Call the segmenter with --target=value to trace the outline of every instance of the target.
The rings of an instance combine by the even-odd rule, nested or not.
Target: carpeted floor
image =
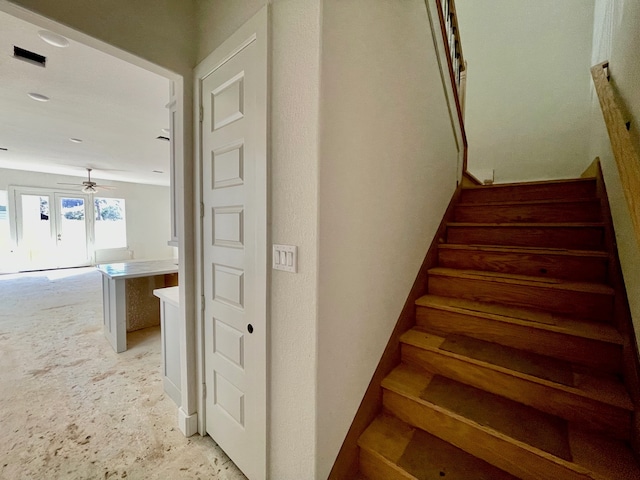
[[[186,439],[176,425],[177,406],[163,392],[160,374],[160,329],[154,328],[128,334],[129,351],[116,355],[102,335],[101,275],[93,269],[70,269],[56,271],[14,275],[0,275],[0,479],[144,479],[210,479],[233,480],[245,478],[210,438],[197,435]]]

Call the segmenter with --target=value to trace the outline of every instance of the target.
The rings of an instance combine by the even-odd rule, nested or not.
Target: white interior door
[[[202,198],[204,213],[202,222],[205,371],[206,389],[206,430],[250,480],[266,479],[267,338],[266,283],[267,261],[267,129],[266,8],[209,56],[210,70],[199,76],[202,107],[201,141],[202,155]]]

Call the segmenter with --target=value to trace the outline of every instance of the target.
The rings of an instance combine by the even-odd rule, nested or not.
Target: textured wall
[[[197,46],[197,62],[200,62],[221,44],[244,23],[266,4],[267,0],[196,0],[196,6],[198,41]]]

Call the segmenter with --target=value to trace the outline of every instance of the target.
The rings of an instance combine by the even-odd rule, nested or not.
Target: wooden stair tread
[[[577,229],[586,227],[597,228],[604,228],[604,224],[600,222],[553,222],[549,223],[545,222],[517,222],[495,223],[467,222],[450,222],[446,224],[449,227],[481,227],[485,228],[490,227],[527,228],[531,227],[540,228],[575,228]]]
[[[493,245],[479,245],[453,244],[443,243],[438,246],[439,249],[456,250],[483,251],[530,254],[540,254],[556,256],[591,257],[607,259],[608,255],[605,251],[580,250],[557,248],[535,247],[503,246]]]
[[[472,202],[464,202],[462,201],[456,204],[456,207],[476,207],[487,206],[491,207],[500,206],[524,206],[529,205],[533,206],[538,205],[561,204],[573,204],[586,203],[599,202],[598,198],[590,197],[582,197],[584,198],[566,199],[540,199],[526,200],[494,201]]]
[[[429,275],[436,275],[490,281],[492,282],[525,285],[533,287],[543,287],[555,289],[597,294],[614,296],[615,290],[607,285],[598,283],[569,281],[555,278],[542,277],[486,271],[453,269],[440,267],[429,269]]]
[[[520,182],[496,183],[489,185],[483,185],[464,187],[463,190],[472,190],[476,189],[487,190],[495,190],[505,188],[520,186],[542,186],[564,184],[580,184],[595,183],[595,177],[586,177],[584,178],[554,179],[550,180],[524,181]]]
[[[435,376],[402,363],[383,380],[382,387],[393,394],[386,404],[401,410],[397,398],[408,400],[413,407],[396,413],[405,421],[415,421],[419,428],[432,429],[430,420],[415,413],[421,409],[436,412],[439,424],[432,427],[437,430],[444,424],[448,424],[445,440],[455,444],[457,440],[485,454],[488,450],[477,442],[469,442],[469,433],[474,432],[486,439],[490,439],[498,445],[507,445],[510,451],[526,456],[529,462],[532,458],[567,474],[567,478],[578,479],[640,479],[640,472],[626,444],[579,431],[561,419],[489,393],[439,376]],[[529,471],[514,458],[498,449],[490,448],[492,457],[517,470],[522,467],[528,478],[565,478],[553,473],[543,475]]]
[[[590,375],[582,372],[582,370],[566,362],[561,361],[480,340],[468,339],[467,344],[458,349],[452,344],[460,340],[456,337],[447,344],[447,338],[434,335],[414,327],[401,336],[401,342],[425,350],[437,352],[441,356],[459,360],[504,374],[609,405],[624,410],[633,411],[633,404],[624,386],[611,377]]]
[[[604,237],[605,228],[602,222],[512,222],[447,222],[446,238],[448,243],[457,244],[515,246],[555,248],[566,248],[582,250],[605,250]]]
[[[570,462],[571,456],[568,435],[568,425],[566,421],[505,398],[468,385],[463,384],[436,374],[431,380],[427,388],[420,393],[419,397],[429,402],[472,420],[481,425],[494,429],[522,442]],[[530,427],[535,424],[535,428]]]
[[[416,305],[463,313],[470,315],[479,316],[502,322],[516,324],[599,341],[611,343],[622,346],[623,342],[622,336],[612,325],[596,322],[583,321],[558,314],[520,307],[474,301],[457,298],[432,295],[426,295],[421,297],[416,301]]]
[[[463,243],[443,243],[438,245],[438,266],[448,268],[467,269],[537,276],[551,278],[558,278],[588,282],[606,282],[608,278],[609,255],[605,252],[594,250],[581,250],[524,246],[482,245]]]
[[[380,457],[405,472],[409,476],[399,478],[418,479],[444,478],[451,480],[517,480],[515,477],[485,462],[442,440],[419,429],[410,426],[391,415],[383,413],[376,418],[359,439],[359,446]]]
[[[488,198],[494,199],[499,198],[507,201],[515,198],[538,199],[548,198],[552,199],[563,198],[570,199],[574,198],[591,197],[596,198],[597,191],[595,179],[573,179],[569,180],[533,182],[524,182],[501,184],[470,186],[466,186],[462,188],[461,201],[481,201]]]
[[[515,199],[504,199],[467,202],[461,202],[456,205],[452,222],[502,223],[523,222],[527,223],[587,222],[600,222],[602,218],[600,201],[596,198],[584,199],[577,199],[547,199],[537,200]]]

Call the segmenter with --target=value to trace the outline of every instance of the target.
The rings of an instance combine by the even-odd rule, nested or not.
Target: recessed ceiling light
[[[65,48],[69,46],[69,41],[64,37],[55,33],[45,30],[41,30],[37,33],[41,39],[47,43],[53,46],[61,48]]]
[[[50,100],[50,98],[44,95],[38,93],[32,92],[31,92],[27,94],[31,99],[42,102],[46,102]]]
[[[82,143],[83,141],[82,139],[74,138],[69,138],[70,141],[74,143]]]

